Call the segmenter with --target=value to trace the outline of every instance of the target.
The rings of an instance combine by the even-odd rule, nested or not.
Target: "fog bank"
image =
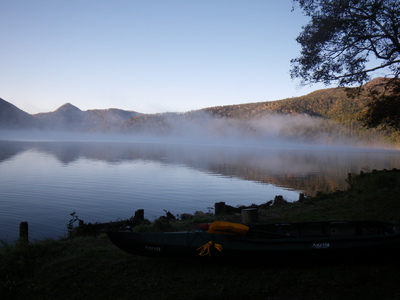
[[[153,143],[173,143],[219,145],[243,147],[294,148],[312,148],[327,147],[331,148],[346,147],[366,147],[391,148],[388,144],[382,143],[382,137],[378,135],[363,136],[333,121],[307,115],[294,115],[272,114],[254,119],[225,118],[218,116],[213,116],[207,112],[198,111],[191,113],[179,114],[173,113],[145,116],[125,122],[119,130],[97,130],[82,132],[59,130],[0,130],[0,140],[29,141],[85,141]]]

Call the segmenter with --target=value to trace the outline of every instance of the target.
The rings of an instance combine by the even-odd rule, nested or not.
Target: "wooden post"
[[[305,200],[305,195],[302,193],[300,193],[299,196],[299,200],[297,200],[301,203],[303,203]]]
[[[78,219],[78,226],[79,228],[83,228],[85,225],[84,221],[80,219]]]
[[[139,220],[143,221],[144,219],[144,209],[140,209],[136,210],[134,217],[134,220]]]
[[[242,222],[245,224],[252,224],[257,223],[259,222],[258,209],[256,208],[246,208],[248,209],[243,209],[241,210]]]
[[[20,240],[27,241],[28,241],[28,222],[21,222],[19,228],[19,236]]]
[[[224,214],[226,210],[225,202],[218,202],[214,204],[215,211],[215,215],[217,215]]]
[[[282,195],[276,195],[274,199],[274,200],[273,204],[276,205],[280,205],[288,203],[286,202],[288,201],[284,200]]]

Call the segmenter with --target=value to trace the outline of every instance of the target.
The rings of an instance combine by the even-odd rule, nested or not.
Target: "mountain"
[[[342,87],[317,90],[304,96],[272,101],[210,107],[184,113],[170,113],[146,115],[138,115],[123,123],[123,130],[128,133],[147,133],[163,135],[167,132],[188,133],[187,128],[195,129],[197,133],[203,134],[207,132],[215,137],[230,135],[234,132],[240,134],[235,136],[237,138],[250,136],[264,139],[273,136],[278,136],[291,141],[299,140],[309,142],[316,142],[321,141],[333,144],[354,142],[358,144],[369,145],[377,145],[383,141],[390,144],[395,143],[400,144],[400,136],[397,132],[387,129],[364,129],[358,120],[359,115],[371,100],[368,91],[372,88],[382,91],[382,84],[387,80],[383,78],[377,78],[360,88],[348,88]],[[204,132],[199,132],[198,128],[205,128]]]
[[[53,129],[62,130],[82,132],[95,131],[112,131],[119,127],[121,123],[140,113],[132,111],[126,111],[118,109],[97,109],[85,111],[80,110],[79,108],[69,103],[66,103],[53,112],[35,114],[34,116],[40,123],[43,128],[49,127]]]
[[[12,104],[8,102],[1,98],[0,99],[0,129],[23,129],[30,128],[36,125],[36,121],[33,116],[21,110]]]
[[[204,108],[203,110],[207,111],[214,115],[225,117],[242,118],[255,118],[264,116],[273,113],[287,114],[292,115],[305,114],[316,117],[320,117],[340,122],[345,122],[348,120],[354,120],[356,116],[360,113],[371,100],[369,93],[372,90],[382,94],[385,90],[385,85],[392,79],[386,78],[378,77],[365,84],[360,88],[350,88],[344,87],[321,89],[302,96],[273,101],[252,103]]]
[[[119,109],[112,108],[108,109],[95,109],[86,111],[84,115],[83,121],[88,124],[90,124],[91,130],[105,131],[109,132],[112,131],[119,130],[122,124],[126,121],[136,116],[141,115],[140,113],[133,111],[127,111]]]
[[[119,109],[96,109],[83,111],[68,102],[52,112],[42,113],[31,115],[23,111],[12,104],[0,98],[0,129],[39,129],[63,131],[84,132],[100,131],[102,132],[107,131],[112,132],[120,129],[122,123],[135,116],[140,115],[140,113],[133,111],[127,111]]]
[[[66,103],[53,112],[45,113],[40,113],[33,116],[38,120],[41,125],[41,127],[45,128],[49,127],[53,129],[62,130],[78,130],[82,127],[83,112],[78,108],[69,103]]]
[[[281,100],[204,108],[199,110],[182,113],[141,114],[137,112],[117,109],[96,109],[83,111],[68,102],[52,112],[29,115],[1,98],[0,105],[0,126],[4,128],[37,128],[51,130],[61,130],[77,132],[99,132],[136,134],[137,133],[149,133],[158,135],[173,134],[185,134],[189,136],[194,133],[204,136],[210,134],[217,138],[239,132],[241,136],[256,136],[264,138],[274,130],[276,134],[291,140],[298,137],[311,141],[319,139],[322,135],[326,138],[335,141],[338,134],[348,140],[361,139],[374,143],[378,139],[385,139],[400,142],[400,136],[394,132],[373,129],[365,130],[357,121],[357,117],[371,99],[365,91],[352,98],[349,92],[357,89],[340,87],[317,90],[305,96],[289,98]],[[363,86],[364,90],[374,87],[381,87],[386,79],[377,78]],[[267,120],[263,127],[259,124]]]
[[[365,96],[354,98],[349,97],[347,88],[330,88],[315,91],[305,96],[289,98],[275,101],[262,102],[234,105],[205,108],[204,110],[216,115],[224,117],[245,118],[255,118],[264,116],[273,113],[287,114],[292,115],[305,114],[316,117],[328,118],[335,120],[340,120],[344,117],[346,118],[352,116],[362,110],[368,100]]]

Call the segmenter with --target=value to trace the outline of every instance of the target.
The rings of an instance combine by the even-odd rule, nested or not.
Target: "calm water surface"
[[[362,170],[400,167],[399,152],[358,149],[332,151],[325,149],[314,151],[303,149],[289,149],[192,145],[119,143],[15,142],[0,142],[0,239],[11,242],[17,238],[19,222],[28,221],[31,240],[47,237],[54,238],[65,235],[70,215],[73,211],[86,222],[104,222],[131,217],[137,209],[144,209],[146,218],[152,220],[165,214],[164,209],[176,214],[193,213],[198,210],[207,211],[217,202],[223,201],[232,206],[265,203],[280,194],[289,201],[297,201],[300,192],[312,193],[319,190],[329,191],[346,188],[344,180],[348,172],[358,172]]]

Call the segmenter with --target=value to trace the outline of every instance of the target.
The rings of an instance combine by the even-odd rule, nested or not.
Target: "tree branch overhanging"
[[[310,23],[303,27],[303,31],[296,40],[302,45],[302,56],[291,61],[293,68],[291,74],[292,78],[301,77],[304,82],[329,82],[347,78],[346,82],[363,84],[362,80],[366,80],[367,76],[358,76],[362,74],[366,74],[392,65],[397,67],[398,59],[400,55],[400,36],[398,35],[400,23],[400,13],[395,9],[400,8],[399,2],[391,0],[382,1],[372,0],[360,1],[350,0],[346,1],[336,0],[315,1],[311,0],[296,0],[292,2],[298,2],[308,16],[312,17]],[[386,63],[366,70],[364,64],[368,61],[371,56],[381,60],[386,60]],[[349,67],[341,68],[335,67],[329,68],[326,64],[334,64],[335,60]],[[323,76],[321,70],[330,73]],[[349,69],[354,71],[348,73]],[[340,74],[334,73],[338,70]]]

